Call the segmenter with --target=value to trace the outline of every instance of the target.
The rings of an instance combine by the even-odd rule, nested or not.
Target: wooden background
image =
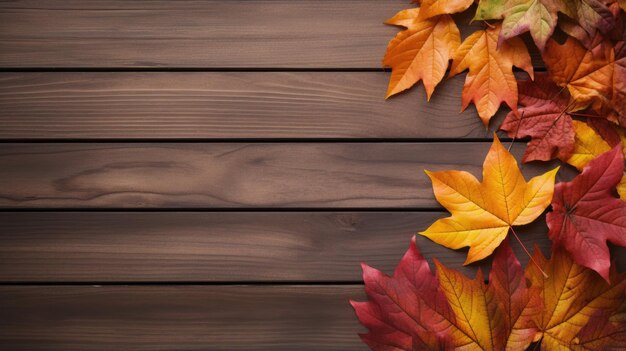
[[[436,202],[423,170],[464,169],[478,175],[494,129],[484,130],[473,107],[459,114],[463,76],[444,81],[428,105],[421,87],[385,102],[383,98],[389,74],[380,67],[386,44],[398,30],[381,22],[409,4],[405,0],[121,1],[58,1],[17,0],[0,3],[0,349],[16,350],[365,350],[356,333],[362,332],[347,299],[364,299],[359,264],[361,260],[390,273],[414,234],[446,214]],[[454,252],[417,237],[423,253],[472,274],[478,266],[462,267],[465,251]],[[526,242],[548,249],[545,224],[540,221],[519,230]],[[523,165],[527,177],[549,169],[554,164]],[[528,259],[515,242],[513,246],[524,264]],[[515,143],[513,153],[522,155],[524,143]],[[462,32],[472,30],[463,18]]]

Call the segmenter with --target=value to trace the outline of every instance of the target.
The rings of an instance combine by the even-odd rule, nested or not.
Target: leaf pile
[[[526,182],[514,158],[495,137],[483,165],[483,178],[480,182],[472,174],[462,171],[427,172],[432,181],[435,197],[451,213],[450,217],[439,219],[421,234],[448,248],[457,249],[470,246],[466,264],[482,259],[496,251],[487,285],[480,269],[473,281],[435,260],[436,274],[432,274],[427,262],[419,253],[414,241],[391,278],[364,264],[363,272],[368,302],[351,302],[360,321],[370,332],[360,336],[374,351],[407,350],[524,350],[534,341],[543,350],[582,350],[626,347],[626,280],[612,267],[606,241],[626,247],[626,203],[612,194],[622,177],[624,164],[621,144],[591,160],[571,182],[554,184],[557,168]],[[513,226],[533,222],[546,208],[551,200],[553,209],[547,216],[549,235],[553,242],[553,253],[548,261],[537,248],[525,272],[513,254],[506,238]]]
[[[524,271],[507,242],[496,251],[487,285],[480,269],[474,279],[469,279],[459,272],[448,268],[435,259],[436,274],[431,273],[427,260],[420,254],[414,240],[391,277],[363,264],[363,276],[368,302],[351,302],[361,323],[369,330],[360,337],[375,351],[428,350],[521,350],[538,341],[542,350],[592,349],[601,350],[607,347],[626,347],[626,329],[622,307],[626,300],[626,279],[612,270],[612,284],[607,283],[592,271],[576,264],[565,252],[557,248],[553,252],[549,260],[537,249],[533,257],[550,274],[547,279],[530,263]]]
[[[382,64],[392,68],[387,98],[423,82],[429,100],[448,71],[449,78],[467,71],[461,98],[462,111],[472,103],[486,128],[503,103],[511,110],[498,128],[514,139],[527,138],[527,147],[521,162],[560,160],[581,172],[570,181],[554,183],[558,168],[525,181],[516,160],[495,136],[484,162],[482,180],[463,170],[426,172],[431,179],[436,200],[451,213],[449,217],[439,219],[419,234],[451,249],[469,248],[465,265],[494,255],[487,283],[480,269],[473,280],[435,260],[435,274],[413,241],[391,277],[363,264],[367,302],[351,302],[361,323],[369,330],[360,337],[374,351],[443,350],[626,350],[626,278],[612,263],[609,244],[626,247],[626,177],[624,157],[626,142],[626,0],[420,0],[417,7],[401,11],[385,23],[405,27],[390,43]],[[553,250],[548,260],[537,247],[531,256],[513,227],[534,222],[548,208],[546,223]],[[524,270],[508,244],[509,231],[532,259]],[[480,27],[462,39],[457,23],[466,11]],[[526,42],[540,52],[547,72],[534,72]],[[514,73],[514,66],[527,73]],[[532,41],[519,37],[527,34]]]

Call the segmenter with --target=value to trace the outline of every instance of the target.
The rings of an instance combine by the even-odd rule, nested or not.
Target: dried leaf
[[[464,11],[472,5],[474,0],[444,0],[446,1],[438,0],[421,0],[421,7],[423,11],[421,15],[424,18],[428,18],[444,14],[451,14],[460,12]]]
[[[548,214],[546,219],[549,229],[549,236],[554,245],[562,246],[569,252],[576,263],[598,272],[605,280],[609,281],[610,259],[609,249],[606,243],[608,241],[616,245],[626,246],[626,202],[614,197],[612,193],[624,174],[624,160],[620,144],[608,152],[601,155],[594,159],[583,169],[582,173],[569,182],[556,184],[552,205],[553,211]]]
[[[600,128],[601,122],[593,118],[589,120],[592,125],[602,131],[602,136],[591,127],[583,122],[577,121],[573,121],[575,133],[574,151],[566,162],[581,170],[592,160],[602,154],[609,151],[611,147],[617,145],[621,140],[623,152],[626,153],[626,135],[623,130],[616,126],[608,129],[606,123]],[[617,186],[617,191],[623,201],[626,201],[626,172]]]
[[[612,314],[604,310],[598,310],[592,315],[588,322],[579,332],[577,336],[569,346],[574,351],[616,350],[622,350],[626,349],[626,312],[622,312],[626,309],[623,307],[620,312]]]
[[[484,125],[487,126],[491,117],[495,114],[502,102],[506,103],[511,109],[516,110],[517,106],[517,82],[512,70],[513,65],[523,69],[532,77],[533,70],[529,54],[522,40],[518,38],[513,38],[498,47],[498,39],[500,32],[500,24],[490,28],[475,32],[464,41],[454,55],[450,76],[453,76],[469,68],[463,91],[462,98],[462,109],[466,109],[470,102],[474,102]]]
[[[420,9],[415,8],[401,11],[385,23],[402,26],[408,28],[398,34],[389,44],[383,61],[383,65],[392,67],[392,72],[386,97],[389,97],[407,89],[422,79],[429,100],[437,84],[442,80],[448,67],[449,61],[454,52],[460,46],[460,34],[456,25],[450,16],[444,15],[428,19],[419,18]]]
[[[580,25],[583,28],[592,36],[598,28],[602,33],[606,33],[612,29],[615,23],[614,17],[608,7],[599,0],[561,0],[565,6],[563,8],[563,12],[571,18],[576,20]]]
[[[579,170],[581,170],[592,160],[596,157],[610,150],[611,148],[608,143],[601,138],[593,129],[583,122],[579,121],[573,121],[573,124],[575,132],[574,150],[571,156],[566,162],[575,167]]]
[[[560,88],[553,83],[545,73],[538,73],[533,81],[527,80],[518,82],[519,98],[519,103],[523,108],[518,109],[518,113],[510,112],[499,129],[505,130],[510,137],[518,138],[531,137],[522,161],[527,162],[535,160],[548,160],[558,157],[564,160],[568,160],[574,149],[574,130],[571,117],[568,113],[569,95],[566,91],[562,92]]]
[[[558,18],[557,12],[564,10],[562,0],[481,0],[474,19],[477,20],[504,19],[502,23],[502,31],[500,35],[500,41],[512,38],[525,32],[529,32],[538,48],[543,51],[547,41],[552,35],[556,26]]]
[[[479,182],[472,174],[462,171],[426,172],[431,179],[436,198],[452,215],[437,221],[421,234],[442,245],[452,249],[470,246],[466,262],[468,264],[489,256],[505,238],[511,226],[529,224],[543,212],[552,199],[555,176],[558,168],[536,177],[526,182],[518,167],[516,160],[502,145],[496,136],[483,165],[483,182]]]
[[[575,39],[568,37],[564,44],[560,45],[552,39],[548,41],[543,57],[551,77],[559,86],[567,88],[572,97],[580,107],[585,107],[595,101],[600,101],[611,95],[613,75],[614,50],[609,42],[597,36],[591,49],[587,49]]]
[[[531,283],[531,289],[539,289],[539,299],[543,302],[543,308],[534,318],[535,323],[543,333],[541,344],[541,350],[568,350],[570,345],[581,340],[576,340],[577,336],[593,315],[599,311],[603,311],[611,315],[620,312],[626,296],[626,281],[622,275],[618,275],[615,270],[611,272],[611,284],[609,284],[593,271],[576,264],[565,250],[557,248],[553,250],[551,259],[547,260],[537,248],[533,258],[547,274],[547,279],[535,264],[529,264],[526,269],[526,277]],[[619,328],[623,331],[626,326],[622,324]]]

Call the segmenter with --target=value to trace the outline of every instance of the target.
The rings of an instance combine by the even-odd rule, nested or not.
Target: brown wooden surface
[[[472,104],[464,113],[460,113],[463,75],[444,81],[428,103],[421,85],[411,91],[388,100],[383,99],[389,74],[383,72],[89,72],[0,73],[0,139],[65,138],[354,138],[490,138],[506,113],[504,109],[492,123],[490,131],[485,130]]]
[[[301,286],[112,286],[90,287],[54,286],[0,287],[0,344],[5,350],[20,351],[51,350],[238,350],[312,350],[366,350],[356,333],[364,331],[358,324],[348,300],[363,299],[362,287],[358,285],[338,286]]]
[[[482,163],[490,145],[486,142],[450,143],[180,143],[124,144],[72,143],[4,144],[0,153],[0,206],[25,208],[40,207],[118,207],[140,208],[221,207],[249,208],[256,207],[325,207],[330,208],[363,207],[412,207],[429,208],[438,207],[430,182],[423,170],[463,169],[479,176],[482,171]],[[526,177],[554,168],[556,164],[534,163],[523,166]],[[523,151],[523,145],[515,145],[514,152],[519,156]]]
[[[124,282],[157,281],[234,282],[257,281],[318,282],[361,280],[360,261],[390,273],[407,249],[410,238],[440,218],[448,215],[444,212],[219,212],[212,213],[200,212],[24,212],[20,213],[0,213],[0,281],[11,282]],[[417,243],[424,256],[431,260],[434,256],[446,265],[457,267],[472,276],[479,264],[488,272],[490,261],[463,267],[467,249],[454,251],[432,243],[428,238],[417,235]],[[550,245],[544,220],[540,219],[531,225],[519,228],[518,232],[528,245],[537,244],[548,254]],[[529,260],[516,242],[511,242],[520,260],[524,264]]]
[[[234,0],[204,1],[133,1],[115,0],[83,1],[79,0],[57,1],[20,0],[0,3],[0,66],[17,67],[201,67],[224,68],[246,67],[259,68],[380,68],[382,56],[389,41],[398,30],[382,23],[400,10],[414,6],[405,0],[275,0],[253,1]],[[472,31],[467,24],[472,16],[467,16],[459,23],[465,37]],[[535,53],[535,64],[541,61]]]
[[[347,301],[351,298],[363,299],[359,262],[363,261],[390,274],[414,234],[446,214],[436,202],[424,170],[464,169],[478,176],[494,130],[506,112],[501,111],[489,131],[483,128],[473,106],[459,114],[464,75],[443,82],[428,105],[422,86],[385,102],[383,96],[389,76],[380,66],[385,47],[399,29],[381,24],[399,10],[413,6],[406,0],[349,0],[79,1],[14,0],[0,2],[0,350],[269,350],[330,351],[367,350],[356,334],[363,331]],[[418,236],[419,248],[430,261],[434,257],[472,276],[478,265],[462,267],[466,252],[449,250]],[[549,245],[543,218],[517,231],[528,247],[535,243],[546,253]],[[556,163],[522,165],[527,177],[554,167]],[[482,24],[468,26],[471,15],[457,18],[463,37]],[[621,270],[626,266],[624,250],[614,250]],[[516,242],[511,243],[523,264],[529,261]],[[530,49],[536,69],[543,68],[536,50]],[[517,142],[512,151],[520,158],[525,146]],[[563,168],[560,179],[572,178],[572,168]],[[478,264],[488,270],[488,260]]]

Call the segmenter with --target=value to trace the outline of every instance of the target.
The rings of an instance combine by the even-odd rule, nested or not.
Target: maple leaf
[[[574,149],[570,157],[566,162],[580,170],[581,170],[592,160],[596,157],[610,150],[611,148],[607,142],[597,133],[585,123],[580,121],[574,121],[572,122],[575,132],[575,136]]]
[[[468,37],[455,52],[449,76],[453,76],[469,68],[462,94],[462,110],[466,109],[470,102],[474,102],[484,125],[487,127],[490,119],[496,112],[503,101],[514,111],[517,107],[517,82],[512,70],[513,65],[523,69],[533,78],[533,71],[531,60],[525,45],[521,39],[515,38],[505,42],[498,48],[498,37],[502,26],[496,25],[491,28],[477,31]]]
[[[446,1],[438,0],[421,0],[422,15],[421,13],[422,18],[428,18],[444,14],[451,14],[460,12],[464,11],[468,8],[473,4],[474,0],[444,0]]]
[[[365,289],[369,302],[351,302],[359,320],[365,327],[369,329],[369,333],[360,335],[363,341],[374,350],[392,350],[439,349],[446,341],[446,336],[439,333],[432,333],[431,330],[438,329],[444,330],[454,319],[451,309],[438,285],[436,277],[432,274],[427,262],[420,254],[413,238],[410,247],[394,271],[393,276],[389,277],[381,272],[366,265],[362,264]]]
[[[568,37],[564,44],[560,45],[555,41],[550,39],[542,56],[551,77],[560,87],[566,87],[574,100],[581,106],[585,106],[596,100],[601,100],[611,95],[614,66],[614,51],[610,43],[596,35],[593,46],[588,50],[576,39]]]
[[[598,310],[592,315],[587,323],[579,332],[570,345],[570,348],[574,351],[583,351],[606,350],[610,349],[615,350],[622,349],[626,349],[626,319],[626,313],[622,312],[611,315],[610,313],[604,310]],[[623,311],[626,310],[626,305],[619,310]]]
[[[500,129],[506,131],[509,136],[515,138],[532,137],[521,161],[528,162],[535,160],[550,160],[557,156],[561,159],[567,160],[574,149],[574,130],[571,117],[568,113],[569,97],[560,90],[545,73],[538,73],[533,81],[527,80],[518,82],[519,98],[519,104],[525,107],[517,109],[519,113],[511,112],[507,115]]]
[[[599,311],[603,311],[611,315],[621,312],[626,294],[626,281],[623,276],[612,270],[611,275],[612,284],[609,284],[593,271],[576,264],[571,258],[569,254],[560,248],[554,248],[550,260],[545,258],[539,249],[535,250],[534,259],[539,265],[529,264],[526,269],[525,276],[530,282],[531,290],[538,293],[539,298],[543,303],[543,307],[534,317],[535,324],[542,331],[541,350],[569,350],[570,345],[580,343],[579,333],[589,333],[583,329],[590,321],[591,317]],[[626,331],[626,325],[622,323],[616,326],[622,332]],[[547,274],[547,279],[542,273],[538,266],[542,267]]]
[[[368,329],[368,333],[360,336],[375,351],[426,350],[453,349],[458,350],[517,350],[526,348],[535,338],[538,331],[531,318],[539,312],[541,300],[532,297],[526,284],[521,266],[508,244],[502,245],[496,253],[487,286],[480,270],[473,281],[456,271],[447,268],[435,259],[436,276],[433,275],[427,262],[420,254],[413,238],[410,247],[391,277],[363,264],[363,275],[368,302],[351,302],[360,321]]]
[[[608,123],[602,123],[600,119],[592,118],[588,122],[594,126],[593,128],[580,121],[573,121],[575,136],[574,149],[571,156],[566,162],[581,170],[591,161],[598,156],[608,151],[621,142],[623,150],[626,154],[626,134],[623,129]],[[618,193],[623,201],[626,201],[626,172],[617,186]]]
[[[594,159],[583,169],[582,173],[569,182],[556,184],[552,205],[553,211],[548,214],[546,219],[549,229],[549,236],[555,245],[562,246],[569,252],[578,264],[589,268],[599,273],[604,279],[609,280],[610,256],[607,241],[620,246],[626,246],[626,202],[612,196],[612,192],[620,181],[624,173],[624,160],[620,144],[611,150]]]
[[[562,12],[579,23],[581,27],[591,35],[598,29],[603,33],[606,33],[613,28],[615,21],[613,15],[607,6],[598,0],[561,0],[564,5]]]
[[[574,38],[568,37],[564,44],[560,45],[553,40],[549,41],[543,54],[544,61],[553,80],[561,87],[566,87],[579,108],[590,106],[608,119],[623,126],[626,126],[626,43],[622,40],[613,45],[609,40],[598,34],[592,38],[588,49]]]
[[[421,234],[442,245],[452,249],[470,246],[465,265],[489,256],[504,239],[512,226],[528,224],[540,215],[549,204],[553,196],[554,182],[558,168],[536,177],[526,182],[518,167],[516,159],[502,146],[496,135],[483,164],[483,182],[479,182],[472,174],[462,171],[426,172],[432,181],[435,197],[452,215],[437,221]]]
[[[552,35],[556,26],[558,18],[557,11],[564,11],[562,0],[481,0],[477,9],[474,20],[504,19],[502,23],[502,30],[500,36],[500,44],[504,40],[511,38],[529,31],[533,39],[538,48],[543,51],[547,41]]]
[[[444,15],[427,19],[419,18],[420,9],[416,8],[401,11],[392,18],[384,23],[402,26],[408,28],[397,34],[395,38],[390,41],[383,61],[383,65],[392,67],[392,72],[386,96],[387,98],[409,88],[422,79],[429,100],[436,86],[444,76],[451,56],[460,44],[460,33],[455,23],[449,15]]]

